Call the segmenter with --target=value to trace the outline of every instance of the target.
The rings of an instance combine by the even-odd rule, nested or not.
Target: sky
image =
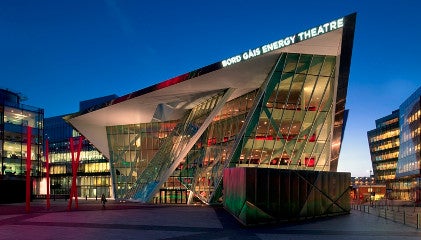
[[[148,1],[126,0],[44,0],[40,1],[26,0],[0,0],[0,87],[20,93],[28,99],[23,104],[44,108],[45,118],[77,112],[81,101],[113,94],[121,96],[241,53],[249,49],[263,45],[355,12],[357,19],[346,106],[349,114],[337,171],[350,172],[353,177],[367,176],[372,169],[366,132],[375,128],[375,120],[391,113],[421,85],[421,80],[419,76],[421,49],[419,42],[421,38],[421,3],[415,0],[385,1],[372,0],[298,1],[261,0],[257,1],[239,0],[216,0],[208,1],[186,0],[160,0]]]

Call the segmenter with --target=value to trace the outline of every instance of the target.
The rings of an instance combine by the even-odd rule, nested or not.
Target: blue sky
[[[0,5],[0,87],[21,93],[29,99],[24,104],[44,108],[46,117],[77,112],[80,101],[112,94],[123,95],[235,55],[253,47],[257,47],[357,11],[357,21],[346,108],[350,109],[338,170],[351,172],[352,176],[368,176],[371,165],[366,133],[375,127],[374,120],[392,113],[413,92],[421,85],[419,76],[421,49],[419,42],[421,38],[421,3],[415,0],[387,1],[338,0],[334,1],[274,1],[270,0],[250,1],[245,0],[181,1],[92,0],[88,1],[24,0],[1,0]]]

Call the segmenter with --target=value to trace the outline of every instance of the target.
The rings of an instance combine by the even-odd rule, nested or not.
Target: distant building
[[[393,111],[393,113],[376,121],[376,129],[372,130],[367,133],[374,174],[377,181],[386,183],[389,191],[389,197],[394,199],[407,200],[418,202],[421,200],[421,166],[420,161],[421,143],[421,86],[409,97],[400,106],[398,110]]]
[[[359,185],[354,188],[351,196],[354,202],[361,203],[369,202],[370,200],[372,201],[376,201],[380,200],[385,199],[386,193],[386,185],[380,184],[373,184],[371,185]]]
[[[386,185],[381,183],[376,182],[376,180],[374,176],[373,175],[369,177],[351,177],[351,187],[352,185],[351,198],[352,200],[359,203],[369,202],[371,197],[371,200],[378,200],[383,199],[386,195]]]
[[[31,152],[30,156],[31,162],[31,175],[33,182],[31,191],[35,193],[39,191],[39,182],[44,168],[42,160],[42,149],[44,110],[40,108],[25,105],[21,103],[25,99],[21,94],[4,89],[0,89],[0,156],[1,160],[0,197],[0,202],[14,202],[25,201],[25,184],[27,151],[27,126],[31,127]]]
[[[373,184],[377,184],[374,177],[351,177],[351,185],[353,186],[368,185]]]
[[[376,129],[371,130],[367,133],[371,156],[372,165],[375,178],[377,182],[385,184],[387,180],[391,180],[396,178],[396,171],[398,159],[399,151],[399,110],[395,110],[389,115],[381,118],[375,121],[376,125]]]
[[[51,194],[51,198],[63,198],[68,196],[70,191],[72,176],[71,159],[72,161],[69,140],[70,138],[80,136],[76,130],[63,119],[64,116],[56,116],[45,119],[45,136],[49,143],[50,178]],[[85,197],[94,198],[103,194],[110,198],[111,188],[109,162],[88,140],[84,139],[80,155],[80,162],[77,175],[77,188],[79,197]],[[97,98],[80,102],[80,112],[102,103],[117,98],[116,94],[103,97]],[[39,194],[45,194],[44,191]]]

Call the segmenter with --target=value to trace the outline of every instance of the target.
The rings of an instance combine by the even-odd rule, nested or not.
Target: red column
[[[77,151],[77,155],[75,159],[73,175],[74,181],[74,190],[75,204],[76,210],[78,207],[78,200],[77,187],[76,183],[77,177],[77,172],[79,164],[80,155],[82,143],[82,136],[80,136],[79,139]]]
[[[47,209],[51,208],[50,207],[50,178],[49,174],[50,170],[49,161],[49,143],[47,138],[45,147],[46,151],[45,153],[46,161],[46,177],[47,193],[46,197],[47,203]]]
[[[71,186],[69,202],[68,206],[68,210],[71,210],[72,200],[73,197],[75,197],[75,204],[76,210],[78,207],[77,188],[76,184],[77,176],[77,170],[78,170],[80,154],[82,146],[83,137],[81,136],[80,135],[79,139],[76,158],[75,159],[74,152],[74,143],[73,138],[70,138],[70,147],[72,159],[72,186]]]
[[[30,178],[31,170],[31,136],[32,128],[29,126],[27,126],[27,149],[26,168],[26,212],[29,213],[30,211],[30,204],[31,186],[31,176]]]
[[[72,162],[71,161],[72,171],[72,183],[70,191],[68,207],[68,210],[72,210],[71,209],[73,194],[74,185],[75,185],[73,181],[74,179],[74,145],[73,138],[70,138],[70,147]]]

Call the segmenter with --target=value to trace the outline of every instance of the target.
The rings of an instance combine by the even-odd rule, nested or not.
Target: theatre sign
[[[226,59],[221,62],[223,68],[255,57],[278,49],[283,48],[296,43],[333,31],[343,27],[344,25],[344,18],[339,18],[339,19],[329,22],[296,34],[276,41],[262,46],[254,49],[250,49],[243,53]]]

